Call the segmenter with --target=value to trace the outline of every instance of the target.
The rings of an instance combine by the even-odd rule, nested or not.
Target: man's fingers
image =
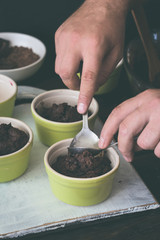
[[[95,53],[95,55],[89,51],[88,50],[87,55],[86,54],[83,58],[83,65],[82,72],[80,89],[80,93],[78,101],[78,112],[82,114],[86,112],[89,106],[93,96],[98,87],[98,77],[99,69],[101,64],[102,58],[103,57]]]
[[[66,86],[71,89],[78,90],[80,86],[80,81],[77,75],[78,69],[79,69],[80,59],[78,52],[73,52],[69,49],[65,51],[64,54],[58,54],[57,58],[56,56],[55,66],[55,70],[58,75],[59,73],[59,75]]]
[[[160,138],[160,132],[158,131],[157,130],[157,126],[160,125],[158,120],[157,122],[157,119],[153,119],[155,120],[150,121],[145,127],[143,131],[141,133],[137,141],[138,145],[143,149],[145,150],[149,149],[152,150],[156,147],[159,142]]]
[[[115,62],[115,59],[117,59],[117,50],[116,48],[109,51],[109,53],[106,49],[105,59],[103,53],[94,49],[94,51],[88,47],[88,50],[89,54],[85,55],[81,80],[80,93],[78,104],[78,111],[83,114],[87,109],[96,90],[105,82],[112,71],[115,67],[117,62]]]
[[[119,105],[115,108],[114,109],[109,116],[106,121],[101,132],[99,144],[100,149],[101,148],[106,148],[110,143],[113,138],[114,134],[118,131],[120,123],[132,112],[137,108],[137,102],[133,100],[135,99],[133,98],[131,98]]]
[[[93,72],[89,70],[84,74],[83,75],[81,79],[80,92],[80,93],[78,101],[78,112],[82,114],[84,114],[87,110],[89,106],[95,91],[96,87],[96,81],[97,75]]]
[[[139,135],[138,140],[140,136],[139,133],[141,133],[148,122],[148,117],[147,112],[145,115],[144,112],[139,110],[139,108],[137,108],[131,113],[120,123],[118,135],[118,145],[119,149],[123,155],[125,159],[129,162],[131,162],[133,158],[133,153],[134,147],[137,143],[137,139],[136,141],[135,138],[138,134]]]

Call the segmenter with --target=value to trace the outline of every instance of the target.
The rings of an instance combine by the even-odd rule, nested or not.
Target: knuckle
[[[158,97],[156,97],[152,99],[150,103],[150,107],[153,108],[154,108],[158,107],[159,109],[160,103],[160,98]]]
[[[84,94],[86,93],[81,93],[79,96],[79,101],[82,102],[88,102],[88,95]]]
[[[106,39],[102,36],[100,36],[94,33],[90,34],[88,37],[89,47],[92,49],[100,49],[104,46],[106,45]],[[109,41],[108,44],[109,46]]]
[[[63,28],[63,25],[59,27],[55,33],[55,40],[57,43],[59,39],[68,39],[71,45],[76,44],[78,43],[81,38],[80,32],[76,29],[72,29],[71,31],[66,30],[68,29]]]
[[[62,80],[66,81],[64,80],[70,80],[72,77],[72,73],[70,69],[66,67],[61,65],[60,67],[59,65],[59,69],[56,64],[57,69],[55,70],[57,70],[59,75],[62,79]]]
[[[95,48],[99,47],[100,43],[100,40],[98,36],[93,35],[91,39],[90,40],[90,46],[91,48]]]
[[[119,105],[113,109],[110,115],[112,118],[116,118],[118,115],[119,117],[119,115],[121,112],[121,105]]]
[[[61,32],[61,25],[56,31],[54,35],[55,41],[57,41]]]
[[[70,38],[71,43],[73,44],[77,44],[78,41],[79,43],[80,37],[81,37],[79,32],[77,30],[73,30],[71,33]]]
[[[84,82],[90,82],[88,83],[92,82],[95,82],[96,77],[96,73],[95,75],[94,71],[89,70],[85,72],[82,77]]]
[[[71,74],[68,69],[61,69],[60,71],[59,69],[59,74],[61,78],[65,81],[66,80],[70,80],[71,78]]]
[[[127,135],[129,135],[129,129],[127,124],[125,120],[121,122],[119,128],[119,135],[123,137]]]

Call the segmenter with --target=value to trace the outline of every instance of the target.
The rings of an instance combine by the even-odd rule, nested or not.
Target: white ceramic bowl
[[[46,48],[44,44],[38,39],[32,36],[26,34],[10,32],[1,32],[0,34],[0,38],[6,39],[6,40],[10,41],[11,46],[21,46],[29,48],[31,48],[33,52],[39,55],[40,57],[38,60],[31,64],[27,66],[19,68],[13,69],[0,69],[0,74],[3,74],[13,79],[14,81],[19,82],[27,78],[28,78],[37,72],[41,66],[44,60],[46,53]]]
[[[0,116],[9,117],[11,117],[13,112],[14,107],[17,93],[17,86],[15,82],[10,78],[4,75],[1,75],[0,73]]]

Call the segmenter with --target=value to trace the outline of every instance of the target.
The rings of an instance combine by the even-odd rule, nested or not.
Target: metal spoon
[[[75,136],[70,145],[68,149],[69,152],[74,154],[76,153],[80,153],[84,151],[85,150],[87,150],[95,154],[97,154],[101,151],[103,150],[98,147],[98,145],[99,139],[97,135],[89,129],[88,124],[88,111],[87,113],[83,115],[83,125],[81,131]],[[113,145],[117,145],[117,141],[116,143],[113,143],[109,146]]]

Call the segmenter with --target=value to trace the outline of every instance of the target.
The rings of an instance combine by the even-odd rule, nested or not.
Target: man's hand
[[[145,91],[134,97],[124,102],[115,108],[111,113],[106,121],[101,133],[99,145],[102,148],[106,148],[111,141],[115,133],[119,130],[118,135],[118,147],[125,159],[130,163],[133,159],[133,154],[135,147],[139,149],[150,150],[154,150],[155,155],[160,158],[160,89],[151,89]],[[135,144],[135,137],[139,136],[136,141],[136,147]]]
[[[78,110],[81,114],[85,113],[88,108],[93,96],[95,92],[106,80],[119,61],[122,56],[123,50],[125,26],[125,19],[129,0],[86,0],[80,8],[60,26],[55,35],[56,55],[55,69],[56,73],[60,75],[65,85],[69,88],[77,90],[80,89],[80,93],[78,103]],[[76,73],[79,71],[80,62],[83,63],[81,79],[81,83]]]

